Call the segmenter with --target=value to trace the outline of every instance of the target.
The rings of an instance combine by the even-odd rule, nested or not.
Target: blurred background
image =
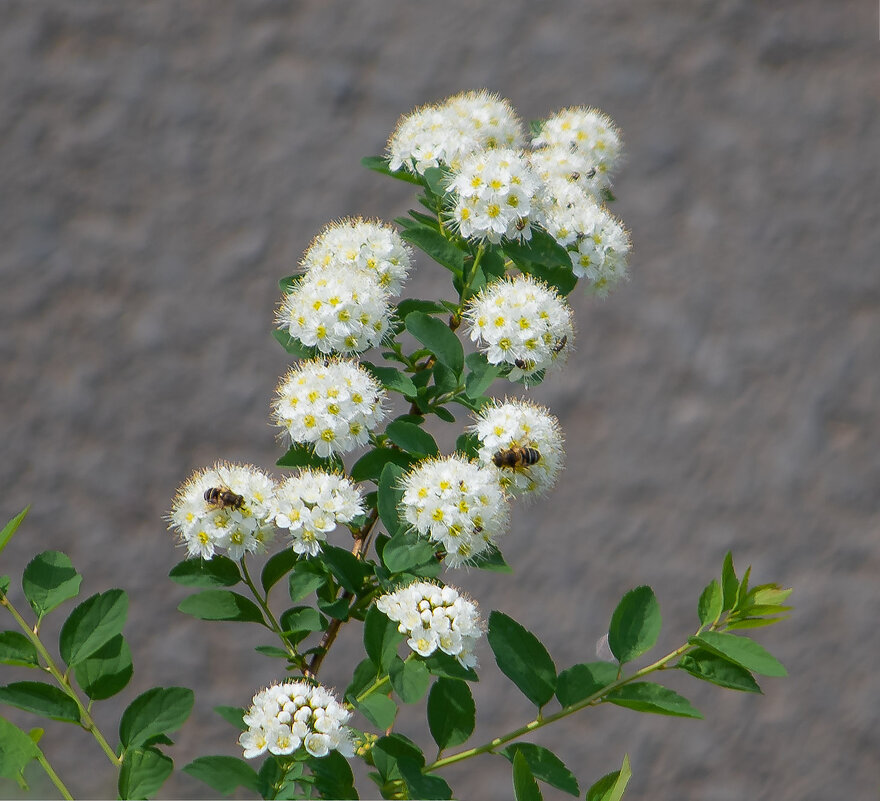
[[[166,578],[182,555],[162,521],[177,487],[194,470],[224,458],[271,468],[282,451],[268,422],[268,402],[289,358],[270,337],[279,278],[292,273],[309,241],[327,221],[354,214],[391,219],[415,204],[410,188],[360,168],[359,158],[381,152],[401,113],[462,90],[486,87],[507,97],[526,121],[578,103],[600,107],[623,128],[626,158],[614,187],[617,213],[633,234],[632,279],[603,302],[574,292],[578,334],[570,365],[532,393],[558,416],[567,438],[567,469],[552,496],[517,509],[502,547],[516,578],[476,572],[446,574],[489,609],[502,609],[542,637],[560,668],[592,659],[620,595],[640,583],[654,587],[665,618],[657,654],[677,646],[696,626],[696,599],[731,548],[739,571],[753,564],[753,580],[794,586],[792,620],[755,634],[790,668],[790,678],[763,680],[764,697],[739,694],[675,676],[668,681],[707,715],[704,721],[647,716],[615,707],[582,713],[533,738],[558,753],[586,787],[631,755],[631,799],[820,801],[876,797],[880,783],[880,636],[880,305],[878,179],[880,168],[880,50],[875,3],[825,0],[674,0],[648,5],[621,0],[378,2],[7,2],[0,6],[0,506],[3,522],[31,503],[31,515],[0,559],[0,570],[17,578],[35,552],[61,548],[84,575],[83,596],[121,585],[133,600],[126,633],[134,654],[135,676],[123,695],[96,707],[112,738],[121,708],[152,685],[194,687],[197,707],[170,751],[178,768],[201,753],[239,753],[235,732],[211,711],[214,704],[243,705],[280,671],[252,648],[265,640],[238,624],[198,623],[175,611],[186,592]],[[78,796],[116,797],[112,774],[90,737],[57,723],[42,742],[61,776]],[[484,644],[475,744],[527,721],[533,710],[497,669]],[[444,774],[461,798],[511,798],[510,764],[485,756]],[[323,680],[342,689],[357,658],[360,632],[351,626],[325,665]],[[448,292],[446,272],[423,260],[406,293],[417,298]],[[209,788],[177,773],[161,797],[207,797]],[[421,706],[405,718],[405,733],[428,745]],[[37,718],[9,713],[22,726],[38,725]]]

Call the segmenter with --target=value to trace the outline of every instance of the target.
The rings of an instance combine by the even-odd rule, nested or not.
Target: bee
[[[529,222],[527,217],[519,217],[515,223],[515,227],[517,231],[521,231],[525,229]]]
[[[565,347],[567,343],[567,335],[563,335],[563,337],[556,341],[551,350],[554,355],[558,355]]]
[[[501,468],[503,467],[513,469],[529,467],[538,463],[541,458],[540,452],[536,448],[528,447],[515,446],[508,449],[498,451],[492,456],[492,460],[495,466]]]
[[[209,507],[219,509],[228,508],[237,510],[243,507],[245,500],[243,496],[237,494],[226,488],[218,487],[207,488],[204,494],[204,498]]]
[[[527,359],[518,358],[514,360],[514,366],[523,371],[529,371],[533,370],[535,366],[535,362]]]

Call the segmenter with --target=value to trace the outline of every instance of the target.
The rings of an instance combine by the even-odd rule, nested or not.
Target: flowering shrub
[[[510,509],[552,490],[564,463],[563,434],[555,416],[527,400],[490,395],[497,380],[527,388],[540,383],[572,355],[575,337],[569,300],[580,280],[590,294],[606,295],[625,276],[630,244],[626,229],[607,209],[622,146],[616,126],[594,109],[570,108],[532,125],[530,141],[508,102],[483,91],[465,93],[404,116],[389,140],[387,156],[364,159],[366,167],[419,187],[421,207],[395,223],[349,219],[326,226],[307,249],[297,274],[282,278],[275,337],[296,361],[279,383],[270,414],[289,448],[277,464],[293,471],[278,479],[257,468],[219,462],[184,481],[166,518],[188,557],[173,569],[171,579],[195,590],[179,608],[198,619],[257,623],[275,638],[258,650],[294,676],[254,693],[250,708],[221,707],[218,712],[238,729],[243,758],[203,756],[183,769],[225,795],[241,787],[264,798],[358,798],[349,759],[362,759],[383,798],[452,798],[443,768],[485,753],[499,754],[511,762],[516,799],[540,799],[539,781],[578,797],[578,778],[548,748],[523,740],[566,716],[606,703],[645,713],[701,718],[684,696],[645,678],[669,668],[728,689],[759,693],[754,674],[785,676],[785,668],[755,641],[732,631],[779,622],[790,590],[737,578],[731,554],[697,601],[698,628],[675,649],[634,671],[627,667],[656,645],[661,623],[658,602],[649,586],[626,592],[608,623],[607,661],[587,661],[559,670],[539,638],[499,610],[482,617],[476,603],[445,582],[459,568],[522,572],[501,555],[507,537],[516,537]],[[133,676],[131,655],[122,634],[128,600],[120,589],[93,596],[75,607],[62,628],[58,661],[39,638],[42,618],[79,594],[80,578],[64,554],[47,551],[26,566],[21,583],[37,623],[27,623],[6,597],[10,578],[0,579],[0,599],[20,628],[0,633],[0,662],[41,669],[56,683],[19,682],[0,687],[0,701],[52,719],[80,724],[92,734],[118,772],[120,798],[155,795],[174,767],[163,749],[190,712],[194,694],[185,688],[152,688],[135,699],[121,717],[118,746],[111,746],[91,716],[91,704],[120,692]],[[480,745],[458,750],[475,732],[476,709],[469,686],[490,652],[496,666],[536,708],[535,718]],[[32,737],[0,718],[0,776],[18,778],[27,762],[38,760],[65,798],[70,794]],[[320,671],[343,626],[362,626],[364,656],[339,694],[320,685]],[[450,273],[453,292],[448,298],[396,300],[412,268],[416,249]],[[426,698],[427,726],[439,750],[433,761],[396,727],[397,708]],[[454,425],[454,409],[469,415],[453,453],[443,454],[423,424],[432,416]],[[625,755],[622,765],[587,790],[589,801],[620,800],[631,774]],[[272,549],[255,583],[248,560]],[[0,550],[24,519],[24,511],[0,533]],[[408,410],[385,423],[395,402]]]

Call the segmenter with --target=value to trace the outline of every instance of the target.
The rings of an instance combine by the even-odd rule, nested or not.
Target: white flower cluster
[[[266,473],[254,467],[221,462],[210,468],[195,472],[178,490],[168,517],[171,528],[177,531],[186,547],[189,556],[210,559],[218,552],[223,551],[232,559],[240,559],[245,553],[261,551],[273,535],[274,482]]]
[[[524,155],[514,149],[503,148],[479,151],[464,158],[459,169],[453,173],[449,181],[449,189],[455,192],[455,203],[452,213],[452,219],[463,237],[485,239],[497,244],[504,237],[508,239],[529,239],[531,235],[530,220],[541,184],[530,168]]]
[[[447,553],[447,563],[456,568],[486,550],[506,530],[509,513],[507,500],[495,473],[459,455],[424,460],[402,479],[403,494],[401,509],[406,520],[416,531],[444,547]]]
[[[376,221],[367,221],[359,218],[345,220],[327,225],[315,239],[305,253],[300,267],[308,273],[318,272],[326,268],[344,267],[348,275],[355,271],[373,275],[384,288],[393,295],[398,295],[412,265],[412,252],[393,227]]]
[[[335,529],[338,523],[348,523],[356,517],[364,513],[361,495],[357,487],[345,475],[318,470],[305,469],[281,482],[276,489],[275,525],[280,529],[286,529],[292,540],[291,547],[296,553],[316,556],[321,550],[321,543],[326,541],[327,534]]]
[[[509,103],[495,94],[482,90],[462,93],[449,98],[441,104],[424,106],[402,117],[387,145],[390,170],[404,169],[421,174],[431,167],[445,166],[456,168],[463,157],[475,151],[500,147],[521,148],[524,140],[521,125]]]
[[[477,660],[474,650],[477,641],[482,635],[482,625],[476,604],[449,586],[441,587],[428,582],[417,582],[391,593],[381,596],[376,602],[376,607],[390,619],[399,623],[398,630],[409,637],[407,644],[414,652],[426,658],[439,649],[443,652],[454,657],[465,667],[477,667]]]
[[[278,326],[303,343],[325,354],[336,352],[352,355],[365,351],[379,344],[388,331],[391,309],[390,294],[381,285],[375,275],[335,265],[307,274],[292,292],[283,297],[277,316]]]
[[[472,299],[465,313],[465,317],[470,326],[470,338],[478,344],[490,363],[511,365],[509,379],[513,381],[522,378],[527,381],[530,375],[565,361],[573,336],[572,311],[556,291],[528,275],[520,275],[513,278],[492,282]]]
[[[345,726],[352,716],[335,698],[332,693],[320,686],[313,686],[302,680],[274,685],[257,693],[253,698],[253,703],[242,719],[249,729],[240,735],[239,742],[247,759],[253,759],[266,752],[276,755],[291,755],[302,747],[313,757],[322,757],[334,750],[347,757],[354,756],[354,747],[350,730]]]
[[[565,203],[555,202],[546,209],[544,223],[549,233],[568,251],[574,274],[589,281],[589,291],[600,296],[607,295],[609,288],[627,276],[627,258],[631,247],[628,233],[618,219],[586,195],[577,195]]]
[[[335,358],[302,361],[291,368],[278,385],[272,411],[275,422],[287,431],[292,442],[313,446],[316,455],[323,457],[348,452],[368,442],[369,432],[385,417],[382,405],[386,393],[371,374],[354,362]]]
[[[497,468],[502,488],[513,496],[522,495],[536,496],[554,485],[562,468],[563,456],[563,438],[557,419],[543,407],[524,401],[507,401],[484,406],[477,415],[472,430],[480,441],[478,456],[480,464]],[[537,461],[530,460],[536,455]]]

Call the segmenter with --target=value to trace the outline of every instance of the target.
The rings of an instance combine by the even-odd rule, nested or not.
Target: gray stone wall
[[[557,414],[566,433],[569,468],[551,497],[518,509],[503,548],[518,581],[473,572],[456,578],[487,610],[499,607],[541,635],[561,668],[591,658],[616,601],[629,587],[649,582],[661,601],[665,624],[659,647],[674,646],[695,627],[695,599],[729,547],[757,581],[777,580],[795,588],[792,620],[759,636],[792,670],[788,680],[765,680],[763,698],[671,681],[707,714],[704,722],[640,716],[615,707],[583,714],[535,738],[557,752],[587,784],[632,757],[632,799],[820,801],[874,797],[878,787],[880,496],[880,249],[877,7],[857,0],[760,3],[741,0],[442,2],[161,2],[3,2],[0,7],[0,506],[3,521],[32,503],[26,525],[0,558],[0,572],[18,575],[33,552],[63,548],[85,576],[84,594],[122,585],[133,598],[126,634],[135,655],[135,679],[98,717],[113,734],[120,707],[154,683],[195,687],[196,709],[172,751],[178,766],[201,753],[236,753],[235,734],[210,711],[215,704],[240,705],[280,672],[251,649],[262,640],[231,624],[197,624],[174,611],[184,593],[165,577],[179,557],[162,520],[177,486],[192,470],[222,458],[271,467],[281,451],[267,420],[268,399],[288,360],[270,336],[278,278],[291,272],[311,238],[327,220],[355,214],[392,219],[413,203],[407,188],[360,169],[359,157],[379,152],[400,114],[463,89],[487,87],[508,97],[526,120],[572,104],[598,105],[622,126],[627,148],[614,207],[633,233],[632,281],[602,302],[575,293],[578,336],[571,366],[533,393]],[[97,746],[60,723],[45,734],[44,747],[78,796],[116,797]],[[526,720],[531,710],[496,670],[486,647],[475,743]],[[462,799],[511,797],[509,763],[488,756],[448,772]],[[324,678],[344,687],[356,651],[357,632],[346,632]],[[424,262],[409,287],[415,296],[445,291],[444,278]],[[205,797],[210,791],[182,774],[165,787],[163,797]],[[430,740],[412,713],[406,731],[426,745]]]

